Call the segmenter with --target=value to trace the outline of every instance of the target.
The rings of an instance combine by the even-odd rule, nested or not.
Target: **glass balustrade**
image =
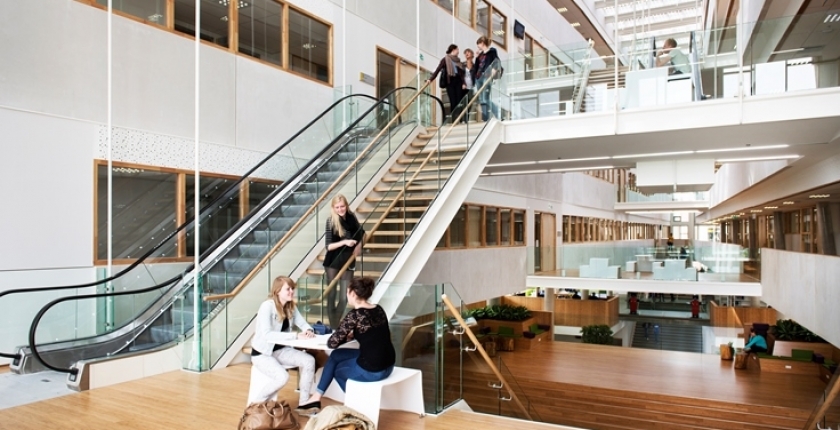
[[[751,253],[750,249],[736,244],[701,241],[693,241],[691,246],[655,246],[638,244],[642,241],[630,241],[624,246],[621,241],[606,241],[569,244],[552,247],[528,247],[527,264],[529,275],[581,278],[663,280],[714,282],[758,282],[760,278],[760,252]]]
[[[618,55],[600,55],[593,49],[581,43],[544,49],[534,52],[519,52],[505,60],[504,88],[511,99],[511,119],[522,119],[597,112],[619,112],[641,108],[698,102],[709,100],[766,96],[840,86],[836,48],[840,43],[835,37],[823,36],[824,41],[807,46],[792,40],[786,41],[781,37],[793,22],[809,22],[821,28],[821,34],[832,34],[824,12],[776,18],[707,30],[677,31],[666,36],[654,36],[642,31],[632,36],[635,43],[622,47]],[[679,45],[670,52],[662,48],[667,37],[678,41]]]

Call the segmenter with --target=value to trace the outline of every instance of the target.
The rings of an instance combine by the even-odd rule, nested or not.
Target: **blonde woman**
[[[331,202],[331,216],[326,220],[325,233],[325,242],[327,251],[324,262],[327,285],[335,278],[340,270],[346,263],[351,255],[360,255],[365,232],[355,215],[350,211],[347,199],[340,194],[334,197]],[[340,322],[347,305],[346,293],[348,284],[353,278],[353,264],[342,275],[337,286],[327,294],[325,305],[331,327],[336,328]]]
[[[314,378],[316,364],[313,356],[305,352],[279,344],[284,341],[311,338],[315,336],[312,328],[297,310],[294,300],[295,283],[291,278],[280,276],[273,281],[269,298],[261,304],[256,317],[256,329],[252,342],[252,363],[260,372],[268,377],[259,389],[253,389],[247,404],[258,403],[274,398],[278,391],[289,381],[289,374],[284,366],[297,366],[299,373],[299,406],[309,398]],[[308,411],[299,407],[298,413],[307,413]],[[293,325],[302,331],[296,332],[291,329]]]

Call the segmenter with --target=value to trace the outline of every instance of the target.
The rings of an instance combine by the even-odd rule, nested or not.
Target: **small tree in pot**
[[[612,345],[613,341],[613,333],[610,327],[601,323],[600,325],[591,325],[582,327],[581,331],[583,343],[597,344]]]

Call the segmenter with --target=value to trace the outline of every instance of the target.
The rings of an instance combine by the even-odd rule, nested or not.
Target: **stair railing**
[[[303,213],[295,224],[290,228],[288,233],[276,244],[247,276],[232,290],[228,293],[204,296],[203,301],[216,301],[234,298],[256,275],[260,268],[264,267],[273,257],[280,248],[292,237],[291,233],[297,230],[330,194],[357,166],[360,162],[373,148],[386,131],[390,129],[413,104],[424,92],[431,83],[427,81],[405,104],[375,136],[368,144],[336,179],[332,183],[312,205],[309,209]],[[351,258],[342,270],[336,277],[334,281],[339,279],[341,274],[352,264],[353,258]]]
[[[469,328],[457,308],[451,302],[446,294],[442,294],[441,299],[457,321],[461,329],[468,337],[474,346],[467,349],[470,351],[477,350],[500,383],[490,386],[498,390],[505,389],[510,397],[500,398],[500,400],[508,401],[512,400],[517,406],[528,420],[533,420],[528,408],[522,403],[508,382],[499,370],[476,337],[474,333]]]
[[[594,45],[594,41],[590,39],[586,56],[583,61],[581,72],[581,77],[578,81],[578,85],[574,88],[574,93],[572,98],[573,102],[573,113],[580,113],[580,111],[585,93],[588,85],[588,80],[591,68],[591,55]]]
[[[374,234],[406,192],[432,158],[438,154],[438,148],[433,148],[414,173],[403,185],[393,200],[373,226],[366,234],[364,241],[366,242],[372,239]],[[462,109],[456,119],[451,122],[450,126],[442,137],[438,139],[439,142],[445,140],[451,133],[456,125],[460,123],[483,91],[490,86],[497,71],[495,63],[489,68],[490,72],[490,76]],[[323,290],[320,297],[310,299],[304,302],[306,304],[315,304],[320,303],[327,294],[336,288],[342,276],[355,262],[355,255],[351,255],[347,261],[337,273],[332,280]]]

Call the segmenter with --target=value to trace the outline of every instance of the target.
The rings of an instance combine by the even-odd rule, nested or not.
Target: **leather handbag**
[[[278,401],[272,400],[268,400],[260,403],[254,403],[246,407],[238,428],[240,430],[298,430],[300,427],[298,420],[285,400]]]

